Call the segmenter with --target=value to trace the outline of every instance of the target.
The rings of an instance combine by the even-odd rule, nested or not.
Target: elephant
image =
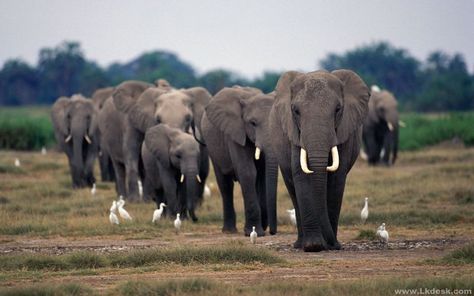
[[[210,95],[204,88],[198,87],[182,90],[174,90],[163,80],[158,80],[158,87],[152,84],[136,81],[130,81],[124,82],[115,88],[111,98],[107,99],[99,115],[99,127],[104,139],[103,143],[111,156],[116,176],[116,189],[119,194],[125,196],[132,201],[139,201],[138,180],[144,178],[143,165],[141,158],[141,148],[146,130],[155,125],[162,123],[187,131],[192,129],[194,136],[199,137],[200,119],[205,106],[210,99]],[[201,155],[207,155],[204,151]]]
[[[186,218],[188,212],[194,223],[198,220],[195,214],[196,207],[202,203],[202,183],[207,177],[208,171],[201,169],[201,157],[200,144],[195,140],[191,134],[185,132],[180,129],[170,127],[166,124],[159,124],[148,129],[145,135],[145,140],[142,146],[142,158],[144,163],[145,173],[144,188],[145,194],[152,194],[157,197],[155,199],[157,206],[163,202],[167,205],[167,211],[174,218],[178,212],[182,218]]]
[[[224,88],[216,94],[206,108],[202,120],[202,129],[203,137],[209,150],[209,155],[212,161],[218,185],[223,201],[223,207],[224,223],[222,231],[232,233],[237,231],[236,224],[236,216],[233,201],[233,191],[234,181],[238,181],[241,187],[244,201],[245,213],[245,219],[244,234],[249,237],[254,225],[259,236],[265,235],[265,229],[270,221],[270,233],[275,234],[277,230],[276,225],[276,186],[278,170],[276,159],[269,149],[268,125],[267,121],[273,100],[272,95],[264,95],[259,89],[235,86],[231,88]],[[264,151],[263,155],[259,155],[259,151]]]
[[[101,175],[101,181],[111,182],[115,181],[115,174],[113,166],[112,161],[108,152],[100,147],[100,129],[98,133],[99,141],[99,150],[98,157]],[[111,96],[114,90],[114,87],[107,87],[101,88],[96,90],[92,95],[92,100],[97,110],[101,110],[107,98]]]
[[[323,70],[306,73],[291,71],[283,73],[277,82],[275,102],[272,108],[269,120],[272,143],[283,178],[296,212],[298,235],[293,247],[301,248],[305,251],[318,251],[342,248],[337,239],[338,222],[347,175],[358,157],[361,141],[360,135],[364,119],[367,115],[370,92],[363,80],[353,71],[343,69],[329,72]]]
[[[86,98],[81,95],[74,95],[70,98],[64,97],[59,98],[53,105],[51,114],[55,135],[60,151],[65,152],[68,158],[72,181],[73,188],[91,187],[96,182],[93,171],[94,162],[98,152],[99,143],[97,121],[98,114],[93,104],[92,100]]]
[[[397,101],[392,93],[385,90],[379,91],[372,89],[368,115],[364,123],[362,137],[365,150],[370,165],[375,165],[380,162],[388,166],[395,163],[398,153],[399,131],[399,114],[397,108]]]

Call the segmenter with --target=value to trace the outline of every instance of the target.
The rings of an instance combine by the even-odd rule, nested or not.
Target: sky
[[[171,1],[149,0],[120,1],[112,0],[0,0],[0,65],[10,58],[20,58],[33,65],[37,64],[39,49],[46,47],[55,47],[64,40],[80,42],[87,59],[92,60],[105,67],[114,62],[127,62],[144,52],[160,49],[174,52],[183,60],[189,63],[200,73],[219,68],[231,70],[249,78],[259,76],[265,71],[299,70],[308,71],[319,69],[319,61],[329,53],[342,53],[353,48],[379,41],[388,41],[394,46],[407,49],[416,58],[423,60],[434,50],[442,50],[450,54],[461,52],[466,59],[470,71],[474,70],[474,0],[399,0],[393,1],[371,0],[346,1],[338,0],[241,0],[177,0]]]

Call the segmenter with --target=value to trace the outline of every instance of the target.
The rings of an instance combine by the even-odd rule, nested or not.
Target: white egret
[[[91,189],[91,194],[93,198],[96,194],[97,188],[96,189],[96,185],[94,182],[93,185]]]
[[[290,209],[292,210],[287,210],[288,214],[289,214],[291,223],[296,227],[297,226],[297,222],[296,217],[295,209]]]
[[[43,146],[41,150],[41,154],[44,155],[48,154],[47,153],[47,151],[45,147]]]
[[[138,181],[138,186],[139,196],[142,197],[143,197],[143,186],[141,181],[139,179]]]
[[[389,237],[389,233],[388,232],[385,228],[385,223],[383,223],[381,227],[382,227],[381,232],[380,230],[380,234],[379,234],[381,239],[384,244],[388,244]]]
[[[207,183],[204,188],[204,190],[203,195],[204,199],[209,199],[211,196],[211,191],[209,187],[208,188]]]
[[[166,204],[162,203],[161,202],[159,208],[155,210],[153,214],[152,223],[159,221],[163,213],[164,209],[165,206],[166,208]]]
[[[256,244],[256,242],[258,235],[256,231],[255,230],[255,226],[253,226],[253,229],[251,233],[250,234],[250,240],[252,244]]]
[[[361,211],[361,217],[362,223],[365,223],[369,215],[368,202],[368,197],[366,197],[365,200],[365,204],[362,210]]]
[[[176,219],[174,221],[174,225],[177,235],[180,231],[181,225],[182,223],[180,219],[180,215],[179,213],[176,215]]]
[[[128,212],[124,209],[125,202],[122,198],[121,200],[119,200],[117,204],[118,206],[118,211],[121,218],[125,220],[131,221],[132,219],[132,218]]]
[[[17,158],[16,158],[14,163],[15,167],[20,167],[21,165],[20,160]]]
[[[117,224],[119,224],[119,220],[117,216],[114,212],[110,212],[109,216],[109,220],[111,224],[119,225]]]

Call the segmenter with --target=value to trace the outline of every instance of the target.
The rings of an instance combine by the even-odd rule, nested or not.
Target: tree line
[[[115,63],[105,68],[86,58],[79,42],[66,41],[53,48],[44,48],[39,51],[38,65],[32,66],[19,59],[12,59],[5,62],[0,72],[0,105],[30,105],[51,104],[60,96],[69,96],[75,93],[81,93],[89,97],[95,89],[118,84],[123,81],[133,79],[152,82],[159,78],[164,78],[177,88],[201,85],[214,94],[224,87],[236,84],[254,86],[265,92],[272,92],[281,73],[275,72],[264,72],[261,76],[251,80],[226,69],[217,69],[198,75],[192,66],[184,62],[174,53],[167,51],[155,51],[144,53],[131,61],[124,63]],[[397,96],[404,110],[425,111],[465,110],[474,109],[474,75],[470,74],[463,56],[458,53],[450,55],[441,51],[433,51],[425,61],[420,61],[410,55],[407,50],[395,47],[385,41],[361,46],[341,54],[328,54],[319,64],[319,68],[330,70],[346,68],[356,71],[369,85],[376,84],[393,92]]]

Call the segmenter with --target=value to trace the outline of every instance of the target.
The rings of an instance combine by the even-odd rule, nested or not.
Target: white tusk
[[[88,135],[86,134],[84,137],[86,141],[90,144],[92,144],[92,142]]]
[[[199,183],[202,183],[202,181],[199,175],[196,175],[196,178]]]
[[[180,183],[183,183],[184,181],[184,174],[181,174]]]
[[[258,160],[259,160],[261,151],[258,147],[256,147],[255,154],[255,159]]]
[[[389,122],[388,121],[387,126],[390,131],[393,131],[394,129],[393,125]]]
[[[67,143],[72,139],[72,135],[70,133],[65,140],[65,143]]]
[[[329,172],[334,172],[338,169],[339,165],[339,156],[337,146],[335,146],[331,148],[331,152],[333,164],[325,169],[328,171]]]
[[[403,128],[406,127],[406,123],[400,120],[399,121],[399,126]]]
[[[314,172],[308,168],[307,159],[307,151],[302,148],[301,147],[300,154],[300,164],[303,172],[307,174],[310,174]]]

